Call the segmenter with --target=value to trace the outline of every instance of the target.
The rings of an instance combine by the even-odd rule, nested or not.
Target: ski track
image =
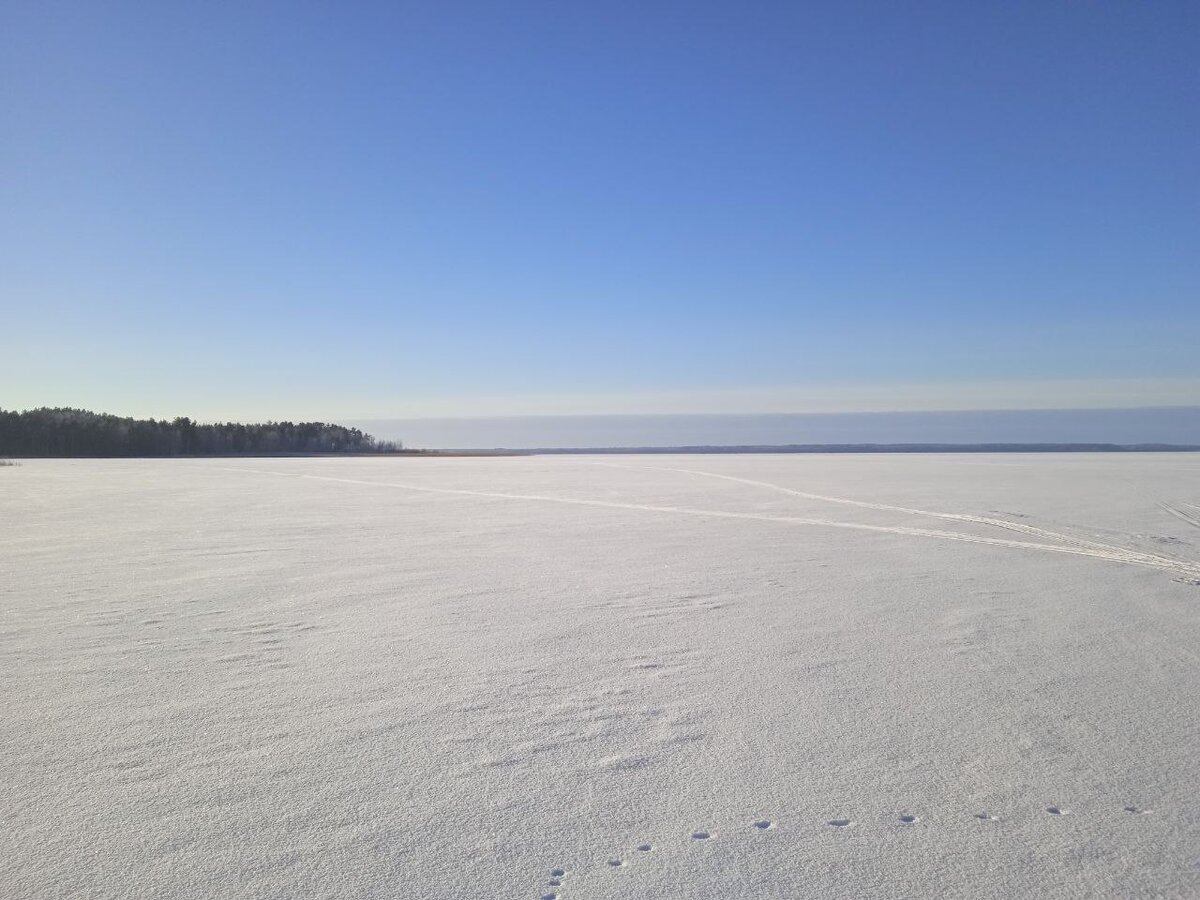
[[[971,514],[948,513],[804,492],[773,483],[699,470],[658,466],[638,466],[604,463],[593,464],[614,468],[646,468],[720,479],[764,488],[806,499],[884,511],[889,511],[953,521],[968,522],[1028,534],[1035,537],[1118,554],[1138,552],[1129,548],[1082,539],[1030,525]],[[1166,557],[1154,557],[1188,565],[1187,561],[1173,559]]]
[[[1168,513],[1195,527],[1200,528],[1200,518],[1188,513],[1177,507],[1166,503],[1158,503],[1159,507]],[[1181,505],[1196,508],[1193,504],[1181,503]]]
[[[1192,580],[1200,580],[1200,565],[1120,547],[1071,540],[1067,546],[991,538],[958,532],[847,522],[833,520],[642,504],[619,503],[612,501],[433,487],[408,483],[366,480],[252,469],[222,467],[223,471],[279,476],[375,487],[386,487],[431,494],[513,500],[737,520],[761,521],[922,537],[1019,549],[1068,554],[1150,568]],[[705,475],[772,488],[796,495],[865,507],[927,514],[919,510],[811,495],[763,482],[690,470],[659,467],[643,467]],[[935,517],[1008,526],[1016,524],[972,516],[932,513]],[[1065,539],[1052,532],[1034,529],[1031,533]],[[613,464],[613,468],[636,468]]]

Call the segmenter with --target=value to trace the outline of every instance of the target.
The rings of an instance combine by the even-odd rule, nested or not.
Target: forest
[[[172,419],[137,419],[70,408],[41,408],[19,412],[0,409],[0,456],[17,457],[149,457],[337,453],[392,453],[403,449],[398,442],[380,441],[356,428],[318,422],[273,421],[255,424],[229,423],[201,424],[185,416]]]

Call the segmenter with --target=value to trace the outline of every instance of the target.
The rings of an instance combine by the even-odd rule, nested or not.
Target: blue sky
[[[96,3],[8,2],[0,13],[1,174],[0,406],[77,405],[130,414],[215,418],[806,411],[1200,404],[1200,7],[1193,3],[1035,2],[1023,3]]]

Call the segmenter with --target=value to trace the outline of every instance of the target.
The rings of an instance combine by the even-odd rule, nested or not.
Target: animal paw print
[[[651,853],[656,849],[654,843],[644,842],[634,846],[628,859],[621,856],[610,856],[599,871],[625,869],[636,862],[636,855]],[[561,888],[568,873],[566,869],[557,867],[550,870],[548,886],[551,890],[540,893],[541,900],[564,900],[557,889]],[[779,822],[766,818],[743,820],[747,829],[757,833],[775,830]],[[906,810],[895,813],[894,824],[904,827],[911,827],[925,821],[923,816]],[[837,831],[856,827],[856,821],[847,816],[825,820],[825,825]],[[704,843],[713,841],[717,835],[714,830],[698,829],[688,834],[690,842]],[[985,809],[969,814],[980,823],[999,823],[1000,817]],[[1055,804],[1043,807],[1044,813],[1052,817],[1061,817],[1071,815],[1071,809]],[[1122,807],[1125,813],[1132,815],[1147,815],[1150,810],[1131,804]],[[937,828],[936,821],[931,827]],[[736,839],[731,843],[736,847]],[[780,837],[786,840],[786,834]]]

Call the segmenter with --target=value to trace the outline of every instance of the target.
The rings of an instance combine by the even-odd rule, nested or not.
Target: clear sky
[[[53,2],[8,0],[0,11],[0,406],[73,405],[127,414],[243,418],[982,408],[1200,403],[1200,4],[1189,2],[708,3],[704,2]]]

